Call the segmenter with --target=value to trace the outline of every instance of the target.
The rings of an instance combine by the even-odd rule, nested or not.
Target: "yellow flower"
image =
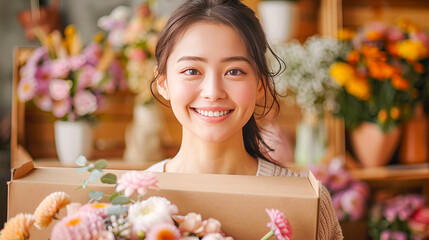
[[[343,41],[347,41],[353,38],[355,34],[355,32],[353,30],[344,28],[345,29],[342,29],[338,30],[338,39]]]
[[[410,86],[408,81],[400,76],[401,75],[395,75],[391,78],[392,84],[396,89],[404,91],[408,90]]]
[[[428,56],[428,52],[427,49],[423,43],[418,41],[407,40],[403,40],[403,41],[398,42],[398,55],[406,60],[414,62],[424,58]]]
[[[382,109],[383,110],[380,110],[378,114],[378,118],[381,123],[383,123],[387,121],[387,115],[386,110]]]
[[[390,110],[390,116],[393,117],[391,118],[395,120],[399,118],[400,114],[400,111],[398,107],[392,107]]]
[[[362,77],[355,77],[346,82],[345,87],[346,91],[350,94],[362,100],[368,100],[370,96],[370,88],[367,79]]]
[[[35,219],[33,215],[29,214],[24,214],[20,213],[6,222],[2,231],[0,231],[0,240],[24,240],[29,238],[29,230],[34,223]]]
[[[350,65],[346,63],[342,62],[336,62],[330,66],[330,74],[331,76],[338,85],[343,86],[347,83],[347,81],[355,76],[355,72],[354,68]]]
[[[34,214],[35,218],[35,225],[38,229],[42,229],[46,227],[51,223],[52,219],[52,218],[59,210],[60,209],[64,207],[71,202],[70,196],[67,194],[63,192],[56,192],[52,193],[43,200],[36,209]]]
[[[99,43],[103,41],[105,36],[104,37],[104,33],[102,32],[97,32],[93,37],[93,42],[95,43]]]

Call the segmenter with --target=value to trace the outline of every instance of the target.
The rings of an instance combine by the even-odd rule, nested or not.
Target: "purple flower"
[[[390,222],[393,222],[395,220],[398,213],[397,209],[394,207],[389,207],[389,206],[385,208],[383,212],[384,217]]]
[[[96,66],[101,57],[103,53],[102,49],[100,45],[95,43],[87,46],[84,50],[84,55],[86,58],[89,64],[93,65],[91,66]]]
[[[346,170],[342,169],[338,169],[338,170],[334,172],[330,172],[331,177],[328,187],[333,191],[338,191],[344,189],[350,183],[351,179],[349,174]]]
[[[342,209],[348,214],[350,215],[351,220],[357,220],[362,217],[365,211],[365,198],[356,191],[352,190],[347,190],[342,196],[340,200]]]
[[[48,91],[49,82],[52,78],[53,80],[51,73],[51,67],[49,63],[48,63],[41,66],[36,69],[35,78],[37,82],[37,92],[40,93],[47,93]]]

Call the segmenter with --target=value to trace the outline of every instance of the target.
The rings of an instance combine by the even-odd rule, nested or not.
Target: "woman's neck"
[[[211,141],[209,142],[203,140],[188,132],[184,128],[181,146],[180,150],[174,158],[168,162],[165,168],[165,172],[196,173],[221,174],[244,175],[256,175],[258,164],[257,160],[246,152],[241,132],[224,141],[216,142]]]

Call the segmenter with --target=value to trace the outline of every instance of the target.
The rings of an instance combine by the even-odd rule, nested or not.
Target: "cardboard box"
[[[185,214],[189,212],[196,212],[201,214],[204,219],[211,217],[219,220],[222,224],[222,228],[226,234],[232,236],[237,240],[259,239],[270,230],[266,225],[270,219],[264,210],[268,208],[275,208],[284,212],[291,224],[295,240],[307,240],[316,239],[320,183],[310,173],[308,177],[273,177],[251,176],[191,174],[157,173],[160,191],[150,190],[146,196],[156,195],[165,197],[178,206],[180,214]],[[90,173],[77,173],[75,168],[56,168],[46,167],[34,168],[33,161],[29,161],[12,171],[12,179],[8,184],[9,189],[8,200],[8,218],[12,217],[21,212],[26,213],[32,213],[44,197],[55,191],[64,191],[71,195],[73,202],[87,203],[89,199],[87,189],[72,190],[80,184],[82,178],[88,178]],[[53,223],[49,228],[42,231],[32,228],[30,239],[48,239]],[[91,189],[109,193],[113,192],[113,186],[99,182],[90,185]],[[126,171],[122,170],[106,170],[105,172],[115,173],[118,177]],[[60,212],[63,216],[65,211],[63,208]]]

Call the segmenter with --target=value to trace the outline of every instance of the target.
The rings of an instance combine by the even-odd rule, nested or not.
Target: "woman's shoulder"
[[[299,176],[299,174],[293,171],[286,168],[280,166],[272,162],[262,159],[258,159],[258,165],[257,176]]]
[[[152,172],[165,172],[165,164],[171,159],[167,159],[163,160],[150,166],[150,167],[145,170],[145,171]]]

